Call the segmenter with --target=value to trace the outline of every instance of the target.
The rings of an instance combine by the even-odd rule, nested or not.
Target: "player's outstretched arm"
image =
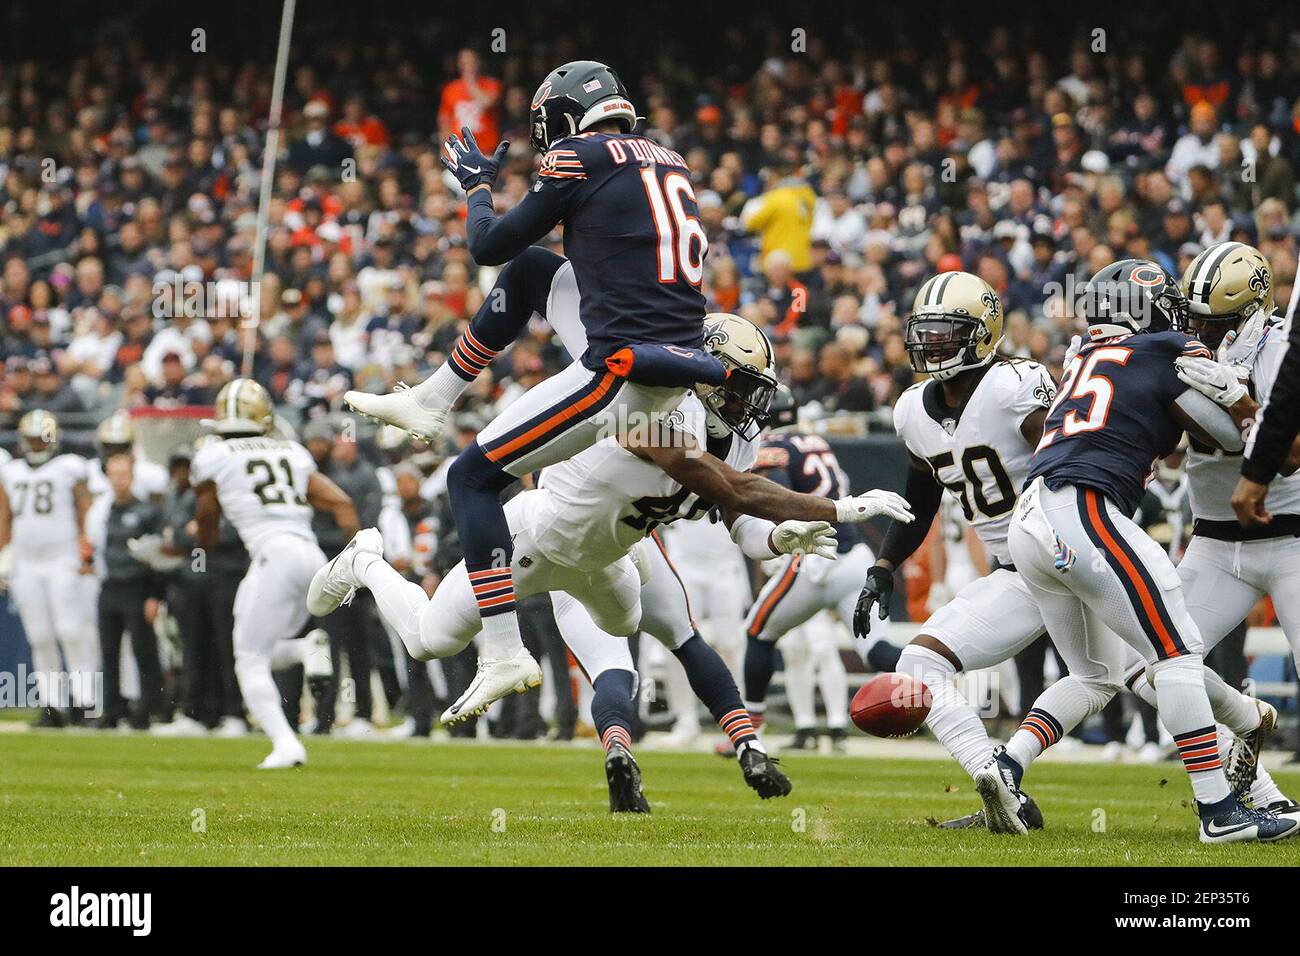
[[[350,497],[330,479],[319,472],[313,472],[308,480],[307,495],[308,503],[317,511],[331,514],[345,539],[349,540],[356,534],[360,527],[356,509]]]
[[[632,453],[654,464],[687,489],[727,511],[780,522],[789,519],[806,521],[857,522],[882,514],[904,523],[913,518],[905,501],[893,492],[875,491],[834,501],[830,499],[795,492],[759,475],[738,471],[716,457],[689,443],[681,443],[671,447],[627,444]]]
[[[491,188],[485,185],[472,190],[468,197],[467,240],[471,254],[478,265],[500,265],[510,260],[547,235],[563,219],[559,192],[551,190],[527,193],[517,205],[500,217],[496,217]]]
[[[938,511],[942,497],[942,488],[927,463],[909,453],[910,465],[906,480],[904,496],[911,508],[916,520],[907,523],[891,522],[887,529],[876,566],[892,572],[917,550],[924,541]]]

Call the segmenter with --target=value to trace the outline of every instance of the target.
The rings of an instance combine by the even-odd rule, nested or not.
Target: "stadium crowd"
[[[1296,274],[1296,168],[1300,158],[1300,49],[1286,30],[1266,36],[1182,33],[1136,45],[1123,29],[1053,40],[999,26],[927,38],[902,30],[883,49],[850,24],[836,34],[730,26],[695,46],[620,64],[648,136],[687,157],[710,246],[703,285],[711,309],[740,313],[768,331],[804,418],[840,432],[890,429],[888,407],[914,379],[900,333],[917,287],[936,271],[969,269],[1000,292],[1009,318],[1002,350],[1058,366],[1075,324],[1070,291],[1104,263],[1127,256],[1154,258],[1178,274],[1206,244],[1232,237],[1258,246],[1272,263],[1278,301],[1286,303]],[[109,31],[58,64],[35,58],[0,62],[0,444],[12,448],[12,429],[22,412],[43,407],[84,432],[122,408],[204,406],[239,370],[245,342],[239,307],[261,300],[252,369],[320,460],[339,473],[355,467],[337,415],[346,388],[381,390],[420,379],[441,363],[491,286],[495,270],[477,267],[466,250],[463,199],[437,159],[442,139],[467,125],[487,152],[503,138],[513,142],[495,199],[503,211],[529,190],[539,158],[528,146],[528,105],[537,82],[555,62],[601,53],[566,37],[521,53],[493,53],[490,41],[456,51],[464,35],[395,30],[376,40],[318,33],[294,44],[262,284],[249,287],[271,72],[270,56],[250,60],[215,49],[166,55],[126,31]],[[457,420],[456,443],[466,442],[494,411],[569,360],[541,321],[473,387]],[[393,499],[417,541],[437,519],[437,469],[449,450],[367,439],[363,454],[394,465]]]

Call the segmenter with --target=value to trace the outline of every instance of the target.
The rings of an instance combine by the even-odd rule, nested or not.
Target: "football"
[[[929,713],[931,702],[931,693],[924,684],[906,675],[890,673],[878,675],[865,683],[856,693],[851,703],[850,714],[855,725],[868,734],[879,737],[902,737],[910,735],[918,730]]]

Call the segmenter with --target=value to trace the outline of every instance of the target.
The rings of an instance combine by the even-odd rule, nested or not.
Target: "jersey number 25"
[[[1076,357],[1064,371],[1062,384],[1056,399],[1048,413],[1048,421],[1053,419],[1059,407],[1065,402],[1071,400],[1089,401],[1086,415],[1080,417],[1079,410],[1071,409],[1064,414],[1059,427],[1045,430],[1037,450],[1047,447],[1059,434],[1066,437],[1099,430],[1106,424],[1115,392],[1113,382],[1096,367],[1103,363],[1125,365],[1132,354],[1133,349],[1123,346],[1106,346],[1091,351],[1082,359]]]

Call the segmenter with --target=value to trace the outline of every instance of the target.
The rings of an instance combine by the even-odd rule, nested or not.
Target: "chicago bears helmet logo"
[[[552,88],[551,80],[546,80],[541,85],[536,92],[531,102],[531,109],[537,109],[550,96]]]

